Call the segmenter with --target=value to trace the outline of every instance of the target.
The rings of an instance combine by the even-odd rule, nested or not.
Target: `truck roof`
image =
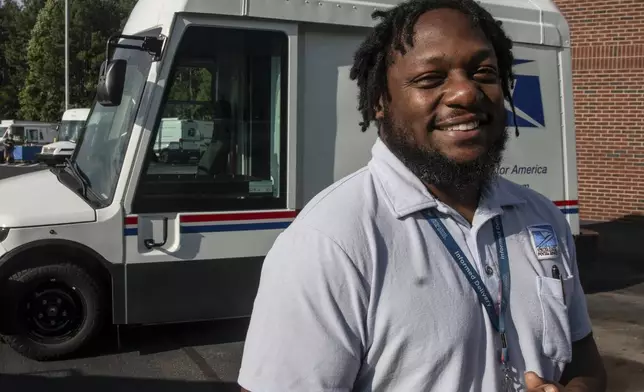
[[[360,27],[371,27],[375,24],[370,15],[376,9],[389,9],[402,1],[398,0],[361,1],[357,0],[300,0],[296,1],[286,0],[139,0],[133,10],[124,29],[123,34],[135,34],[161,26],[161,34],[168,36],[176,13],[186,13],[241,16],[287,21],[299,23],[318,23]],[[568,47],[570,43],[569,29],[566,20],[552,0],[483,0],[479,2],[498,19],[503,21],[505,30],[515,42],[562,47]]]
[[[69,109],[64,112],[62,117],[62,121],[86,121],[88,117],[90,112],[90,108],[75,108],[73,109]]]
[[[53,123],[34,121],[12,120],[1,120],[0,123],[0,127],[6,127],[14,125],[19,126],[46,127],[57,126],[57,123]]]

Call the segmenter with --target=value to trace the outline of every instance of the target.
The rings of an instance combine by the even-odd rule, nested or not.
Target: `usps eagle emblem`
[[[539,225],[528,226],[528,229],[532,246],[535,253],[539,261],[540,260],[553,259],[559,257],[560,251],[556,233],[551,224],[541,224]]]

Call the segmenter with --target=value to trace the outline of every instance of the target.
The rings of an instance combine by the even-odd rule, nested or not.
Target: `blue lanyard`
[[[453,259],[460,268],[477,294],[480,302],[485,307],[492,324],[496,331],[500,333],[502,346],[501,355],[501,363],[506,364],[508,360],[508,349],[505,326],[505,315],[510,292],[510,280],[509,261],[501,217],[498,215],[494,217],[492,221],[495,239],[501,279],[501,295],[500,308],[497,312],[493,299],[479,275],[466,256],[447,229],[441,220],[430,212],[424,212],[423,214],[437,234],[451,255]]]

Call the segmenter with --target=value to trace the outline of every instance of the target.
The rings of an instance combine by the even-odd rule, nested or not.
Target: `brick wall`
[[[576,121],[580,207],[581,220],[607,220],[629,215],[644,215],[644,0],[554,0],[565,16],[571,28],[573,51],[573,81]]]

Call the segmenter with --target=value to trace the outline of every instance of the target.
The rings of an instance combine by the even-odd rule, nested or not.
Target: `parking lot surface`
[[[213,322],[125,328],[121,332],[121,350],[117,346],[115,328],[108,328],[95,346],[75,359],[55,362],[38,362],[29,360],[16,354],[5,345],[0,345],[0,391],[49,391],[53,392],[72,391],[116,391],[120,392],[141,391],[239,391],[236,380],[240,364],[243,341],[248,324],[247,319]]]

